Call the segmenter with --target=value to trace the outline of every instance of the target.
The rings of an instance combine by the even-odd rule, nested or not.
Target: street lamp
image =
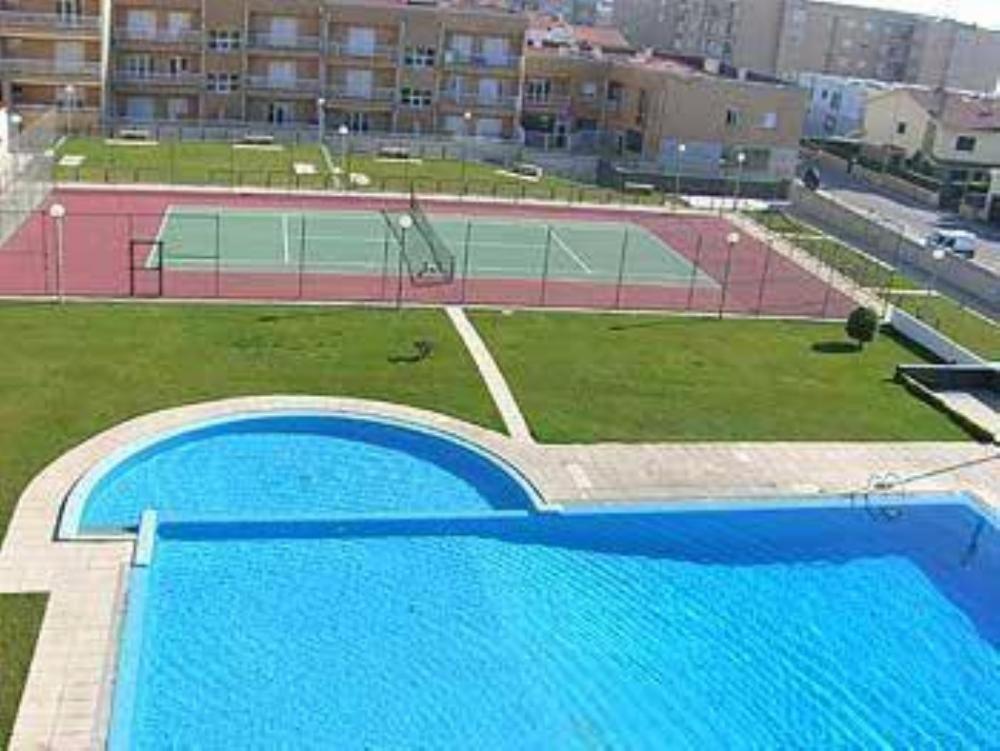
[[[75,100],[76,90],[74,85],[69,84],[64,87],[64,106],[66,113],[66,136],[70,135],[72,128],[72,112],[75,105]]]
[[[680,143],[677,148],[677,167],[675,175],[675,195],[679,200],[681,187],[681,173],[683,165],[683,158],[687,149],[686,144]]]
[[[933,295],[937,296],[937,288],[939,271],[941,262],[945,259],[946,253],[944,249],[938,248],[932,252],[932,258],[934,262],[932,268],[931,291]]]
[[[326,100],[324,97],[320,97],[316,100],[317,106],[318,129],[320,145],[323,143],[325,136],[325,118],[326,114],[325,112]]]
[[[747,157],[745,153],[741,151],[737,156],[738,168],[734,201],[734,211],[738,210],[744,166],[747,160]]]
[[[466,182],[467,164],[468,156],[467,152],[468,146],[467,140],[470,134],[470,129],[472,118],[472,113],[467,110],[463,113],[463,129],[462,152],[462,190],[464,195],[466,188]]]
[[[341,167],[347,187],[350,187],[350,178],[348,160],[348,143],[349,129],[346,124],[341,124],[337,131],[341,138]]]
[[[397,273],[396,309],[400,311],[402,304],[403,280],[403,269],[406,250],[406,241],[407,233],[413,226],[413,217],[408,213],[403,213],[398,219],[398,223],[401,230],[400,249],[398,258]]]
[[[728,234],[726,238],[727,248],[727,255],[724,270],[723,282],[718,313],[719,320],[723,317],[725,308],[730,277],[733,254],[741,239],[740,233],[734,231]]]
[[[66,209],[64,205],[59,203],[55,203],[50,206],[48,214],[55,224],[56,238],[56,263],[55,267],[56,285],[57,296],[60,303],[64,302],[64,282],[63,278],[64,272],[64,222],[66,214]]]

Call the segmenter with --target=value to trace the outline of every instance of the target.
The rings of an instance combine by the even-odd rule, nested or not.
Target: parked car
[[[974,257],[978,244],[978,239],[975,234],[962,230],[936,230],[927,236],[925,243],[926,247],[932,250],[941,249],[960,257],[970,259]]]

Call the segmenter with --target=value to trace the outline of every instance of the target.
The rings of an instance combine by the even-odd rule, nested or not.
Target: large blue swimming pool
[[[236,509],[231,521],[180,508],[158,526],[150,566],[133,570],[115,695],[111,744],[112,748],[380,748],[692,748],[987,748],[1000,739],[1000,536],[994,521],[965,498],[913,498],[896,514],[842,502],[762,508],[553,512],[499,510],[491,503],[455,504],[431,515],[432,500],[423,499],[416,510],[346,517],[332,504],[327,519],[279,521]],[[492,465],[510,487],[529,492],[499,464]]]

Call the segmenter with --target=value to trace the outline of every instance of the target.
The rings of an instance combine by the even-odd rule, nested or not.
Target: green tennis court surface
[[[218,268],[237,271],[288,272],[308,271],[334,274],[377,275],[393,270],[399,259],[400,243],[387,224],[387,217],[377,212],[285,212],[186,207],[168,208],[158,235],[160,246],[150,253],[146,266],[177,270]],[[713,280],[647,230],[634,224],[519,218],[515,221],[431,214],[430,221],[455,258],[456,277],[534,279],[544,277],[592,282],[615,282],[621,272],[623,281],[638,283],[716,285]],[[389,216],[388,221],[398,221],[398,214]]]

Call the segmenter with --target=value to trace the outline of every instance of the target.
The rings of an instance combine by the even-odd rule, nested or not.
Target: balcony
[[[189,72],[178,73],[145,71],[135,71],[119,70],[114,73],[114,81],[119,84],[137,85],[153,87],[200,87],[205,79],[201,73]]]
[[[76,37],[100,37],[100,17],[95,15],[67,15],[51,13],[40,13],[6,10],[0,10],[0,29],[7,31],[15,31],[28,34],[35,33],[42,33],[49,35]]]
[[[200,46],[203,40],[203,31],[191,29],[154,29],[121,27],[114,31],[115,42],[129,44],[183,45],[187,46],[196,45]]]
[[[264,75],[249,75],[247,79],[247,88],[252,91],[262,91],[270,93],[278,92],[285,96],[318,96],[320,92],[320,87],[318,79],[306,78],[281,78]]]
[[[397,47],[392,45],[377,45],[373,47],[363,47],[335,41],[331,41],[329,47],[330,62],[335,62],[338,57],[353,62],[364,60],[374,63],[379,62],[384,63],[396,61],[398,53]]]
[[[444,65],[449,66],[459,66],[495,70],[503,70],[516,69],[519,65],[521,59],[519,55],[490,55],[474,52],[471,53],[452,49],[444,51]]]
[[[563,111],[567,110],[570,105],[570,97],[566,95],[553,95],[525,95],[523,102],[523,108],[528,111],[542,112]]]
[[[439,100],[443,103],[468,108],[511,110],[516,109],[518,97],[510,95],[492,95],[474,92],[464,92],[442,91],[439,95]]]
[[[248,40],[248,49],[260,51],[296,51],[317,53],[320,49],[320,39],[316,36],[292,36],[285,34],[276,34],[268,32],[255,32],[251,31]]]
[[[0,58],[0,72],[13,77],[54,79],[58,81],[84,79],[97,79],[100,74],[100,64],[96,62],[57,60],[41,58],[25,59]]]
[[[332,103],[369,104],[375,105],[382,104],[389,106],[395,101],[396,89],[383,87],[370,89],[365,91],[353,90],[343,87],[334,87],[327,91],[327,99]]]

